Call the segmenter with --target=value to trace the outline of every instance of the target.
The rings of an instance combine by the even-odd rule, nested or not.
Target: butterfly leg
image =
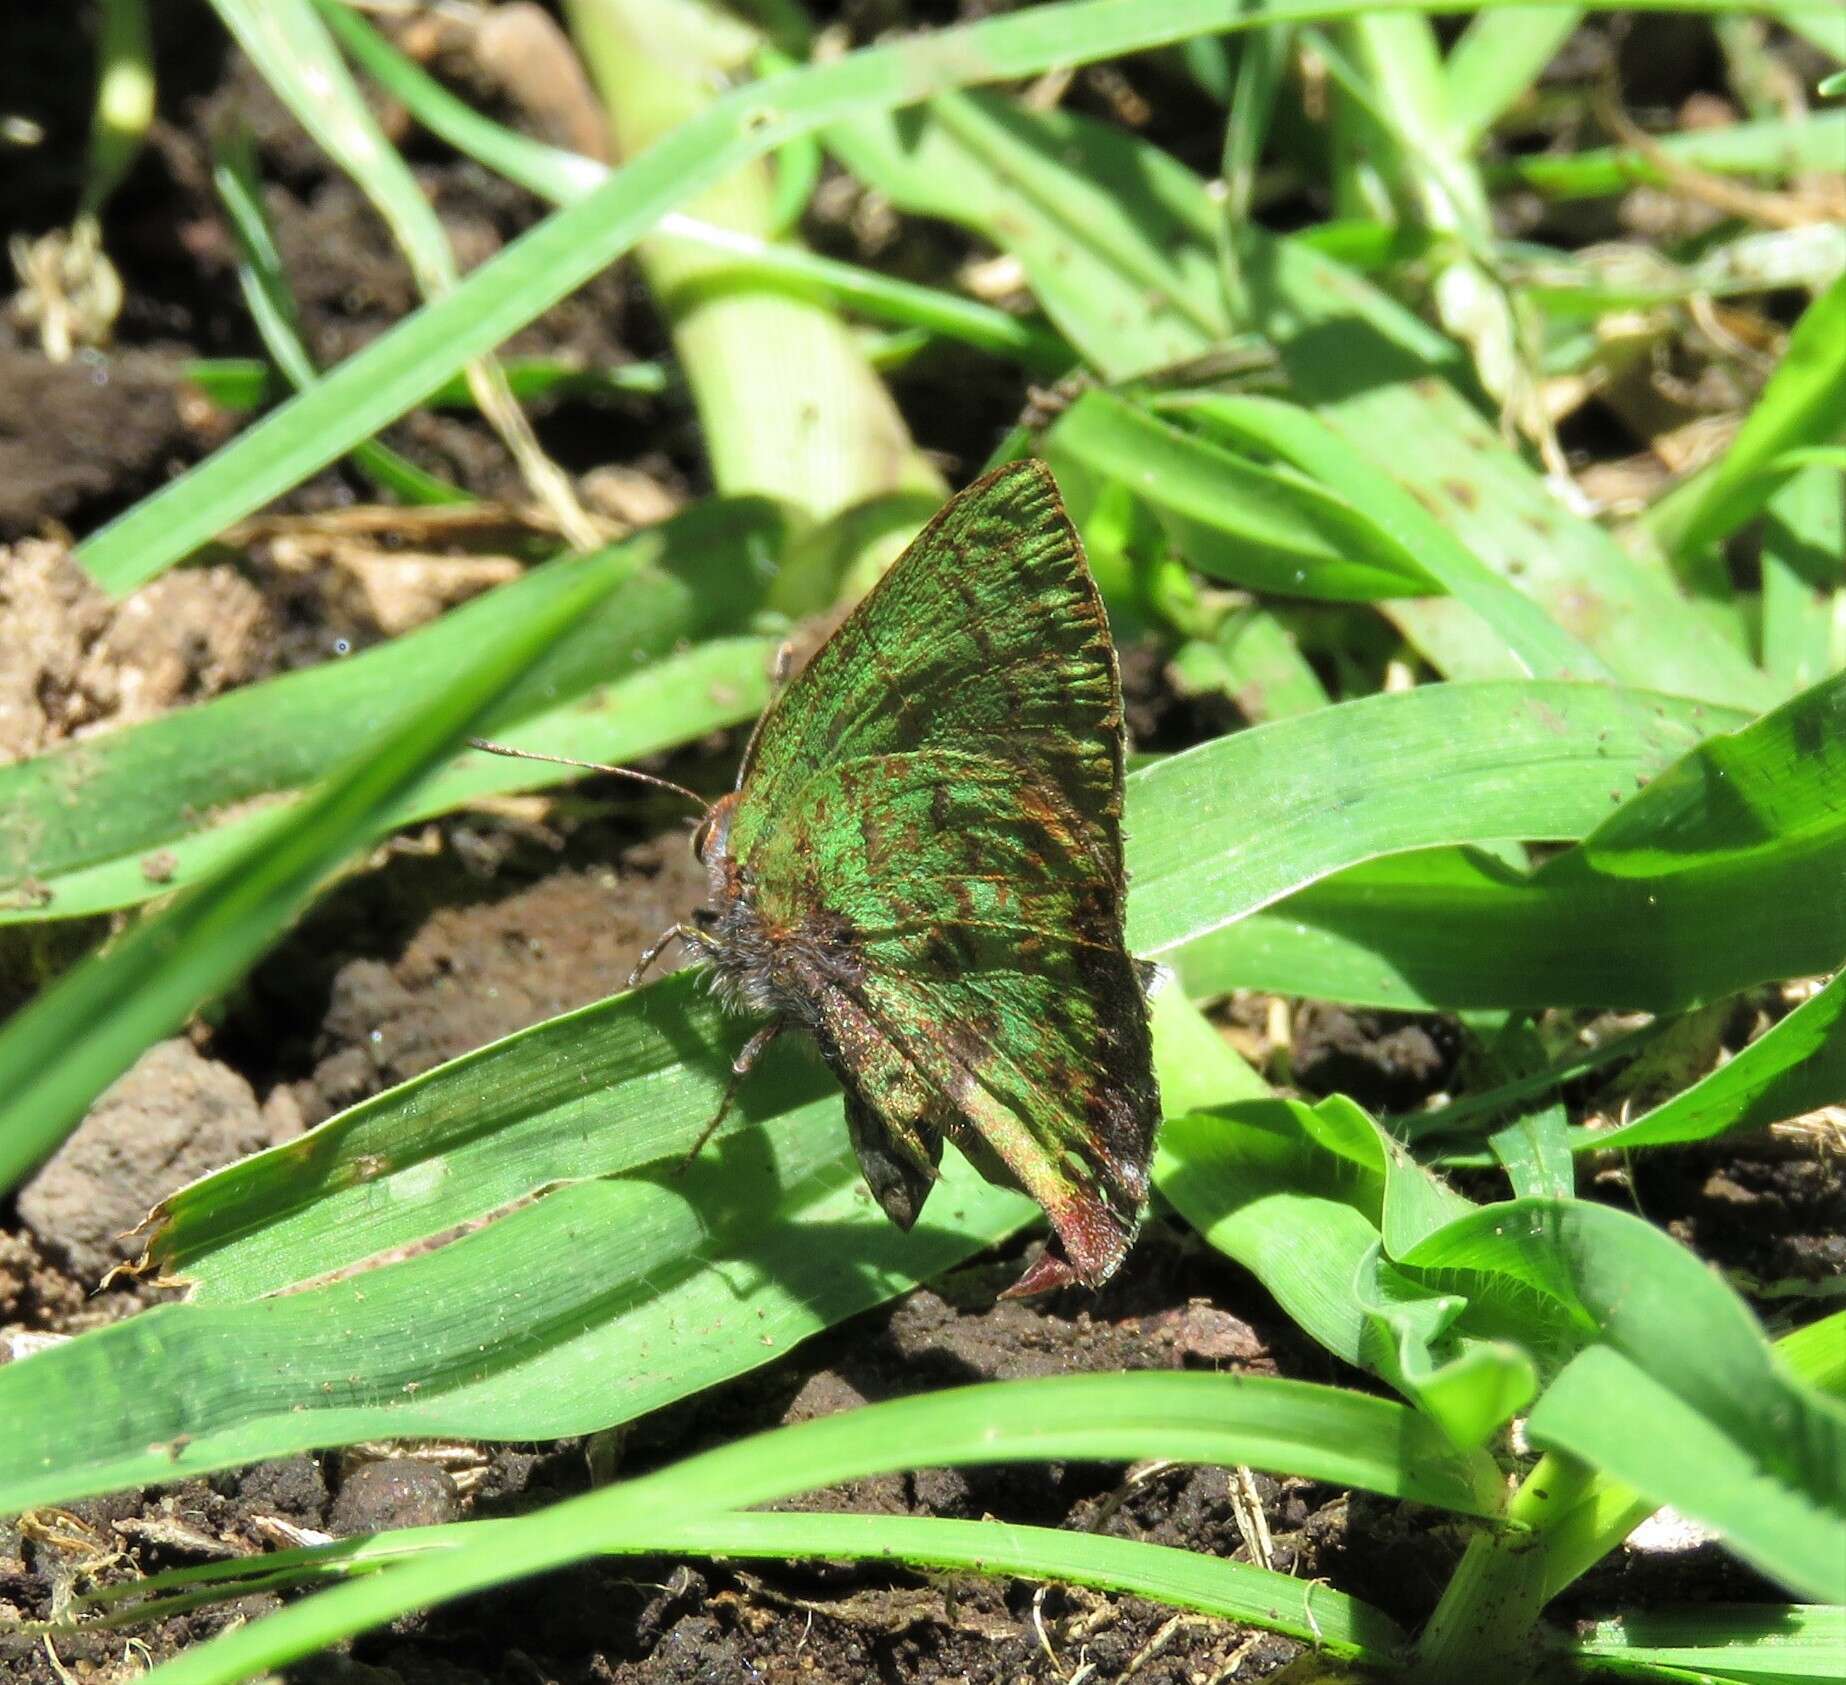
[[[683,924],[676,924],[662,934],[643,951],[627,980],[627,987],[633,989],[664,950],[674,941],[685,943],[689,940],[686,928]]]
[[[741,1082],[753,1067],[756,1061],[784,1028],[784,1020],[772,1018],[751,1036],[732,1063],[731,1073],[719,1106],[681,1162],[682,1171],[697,1157],[727,1116]]]

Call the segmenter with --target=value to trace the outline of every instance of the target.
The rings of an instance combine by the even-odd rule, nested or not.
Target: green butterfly
[[[644,953],[633,980],[675,939],[711,965],[714,990],[728,1005],[769,1019],[733,1063],[738,1078],[781,1029],[806,1030],[842,1084],[851,1141],[870,1191],[901,1228],[913,1226],[936,1178],[944,1139],[951,1140],[991,1182],[1022,1189],[1046,1211],[1056,1237],[1011,1293],[1103,1282],[1119,1265],[1138,1227],[1159,1108],[1141,971],[1123,946],[1123,709],[1116,660],[1101,602],[1050,472],[1028,460],[989,473],[947,504],[762,716],[733,789],[711,806],[693,844],[709,876],[709,902]]]
[[[869,1188],[890,1217],[907,1230],[920,1214],[948,1138],[992,1181],[1021,1188],[1045,1209],[1058,1239],[1014,1291],[1102,1281],[1119,1265],[1138,1224],[1159,1108],[1143,988],[1123,941],[1123,710],[1116,661],[1100,599],[1049,471],[1022,461],[978,480],[942,510],[762,717],[732,792],[715,803],[694,841],[710,880],[710,900],[678,934],[711,965],[720,998],[770,1020],[737,1061],[741,1071],[781,1027],[806,1029],[843,1085],[851,1140]]]

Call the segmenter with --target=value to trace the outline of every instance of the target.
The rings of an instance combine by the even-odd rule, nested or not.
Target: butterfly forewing
[[[793,681],[760,731],[738,780],[744,796],[733,823],[731,849],[742,860],[814,772],[855,756],[934,746],[992,754],[1031,768],[1043,784],[1061,794],[1081,827],[1120,872],[1119,827],[1123,748],[1119,682],[1102,607],[1050,473],[1034,461],[998,469],[946,505]]]

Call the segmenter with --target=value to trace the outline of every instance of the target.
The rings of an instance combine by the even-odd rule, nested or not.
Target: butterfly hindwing
[[[794,948],[827,955],[828,986],[814,992],[828,1043],[842,1044],[882,1074],[900,1058],[911,1081],[881,1075],[880,1087],[898,1097],[919,1087],[947,1102],[946,1131],[988,1174],[1028,1192],[1047,1211],[1078,1277],[1100,1280],[1125,1251],[1146,1193],[1146,1163],[1158,1111],[1145,1006],[1133,962],[1121,947],[1119,889],[1094,863],[1069,814],[1021,768],[946,749],[851,760],[814,776],[758,854],[759,909],[771,926],[792,932]],[[899,1098],[897,1117],[930,1125],[914,1100]],[[876,1102],[863,1083],[848,1082],[857,1097]]]

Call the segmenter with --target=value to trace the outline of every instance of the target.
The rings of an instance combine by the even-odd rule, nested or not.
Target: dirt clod
[[[397,1457],[360,1464],[344,1479],[330,1511],[328,1525],[334,1534],[345,1536],[409,1527],[445,1524],[459,1518],[462,1506],[458,1486],[446,1470],[417,1458]]]
[[[170,573],[115,605],[96,587],[63,544],[26,540],[0,556],[0,761],[29,756],[94,728],[131,724],[245,683],[266,669],[273,632],[262,597],[233,569],[225,565]]]
[[[187,424],[177,363],[156,353],[86,354],[66,363],[53,363],[35,352],[0,345],[0,540],[42,533],[50,523],[91,526],[95,513],[108,512],[160,484],[170,466],[188,461],[198,449]]]
[[[155,1045],[99,1099],[79,1128],[18,1194],[19,1216],[43,1249],[61,1258],[79,1279],[93,1284],[113,1265],[139,1256],[141,1240],[123,1236],[137,1227],[160,1199],[201,1174],[299,1132],[299,1117],[286,1101],[260,1108],[249,1084],[233,1070],[203,1058],[186,1040],[176,1039]]]

